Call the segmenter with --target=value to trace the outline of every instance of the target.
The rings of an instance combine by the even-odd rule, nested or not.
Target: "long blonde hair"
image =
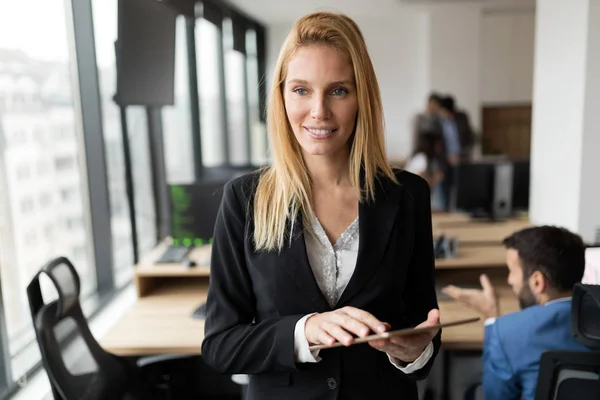
[[[302,156],[301,150],[287,118],[283,95],[288,63],[298,48],[309,45],[325,45],[330,46],[346,55],[352,63],[358,99],[358,111],[355,131],[350,140],[349,172],[352,185],[356,188],[360,201],[373,200],[375,193],[375,181],[380,173],[396,181],[394,173],[386,158],[382,104],[379,88],[372,63],[362,34],[357,24],[345,15],[326,12],[317,12],[306,15],[297,21],[288,35],[280,52],[274,74],[267,112],[267,123],[273,164],[262,172],[258,183],[254,200],[254,242],[256,250],[282,250],[287,236],[291,240],[292,226],[299,214],[309,221],[314,216],[311,205],[311,179]]]

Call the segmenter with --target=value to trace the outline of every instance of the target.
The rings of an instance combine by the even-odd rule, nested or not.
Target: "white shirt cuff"
[[[401,371],[406,374],[410,374],[424,367],[433,355],[434,347],[431,341],[422,353],[416,360],[409,364],[404,367],[400,367],[398,364],[399,360],[393,357],[388,354],[388,358],[393,365]]]
[[[305,334],[305,328],[306,320],[315,313],[309,314],[303,317],[296,323],[294,333],[294,351],[295,361],[299,363],[316,363],[322,359],[318,356],[319,350],[313,351],[311,352],[309,349],[309,344]]]
[[[487,318],[484,323],[484,326],[487,326],[495,323],[496,318],[492,318],[494,317],[490,318]]]

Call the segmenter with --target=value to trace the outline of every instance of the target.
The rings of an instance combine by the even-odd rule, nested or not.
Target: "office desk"
[[[452,224],[466,223],[471,222],[472,218],[467,214],[463,213],[443,212],[432,212],[432,226],[443,226],[447,224],[454,225]]]
[[[143,297],[150,292],[156,287],[161,285],[168,284],[170,280],[184,277],[189,279],[202,280],[208,280],[210,273],[209,263],[211,250],[210,245],[206,245],[201,247],[196,247],[189,253],[187,258],[196,262],[197,266],[191,268],[187,267],[182,263],[175,263],[155,264],[155,260],[165,251],[168,246],[167,240],[158,245],[144,257],[140,261],[135,268],[134,277],[134,281],[139,298]]]
[[[505,248],[501,245],[464,246],[458,246],[458,256],[455,258],[441,259],[436,259],[435,264],[436,269],[458,269],[481,268],[502,268],[506,267],[505,258]]]
[[[501,244],[503,239],[517,231],[525,228],[531,226],[530,222],[526,220],[509,220],[497,222],[470,222],[446,224],[440,224],[433,226],[433,231],[434,237],[443,234],[449,237],[456,237],[459,242],[459,246],[470,245]]]
[[[202,341],[204,336],[204,320],[192,318],[192,313],[198,306],[206,301],[210,271],[208,264],[210,253],[210,246],[194,248],[187,257],[199,265],[190,269],[181,263],[163,264],[154,264],[154,260],[158,258],[167,247],[166,241],[159,245],[144,257],[135,267],[134,282],[137,290],[138,300],[114,325],[100,340],[102,347],[115,354],[125,356],[134,356],[164,354],[200,354]]]
[[[134,281],[138,291],[138,301],[113,326],[99,341],[105,349],[117,355],[132,356],[163,354],[186,354],[197,355],[201,353],[201,346],[204,335],[204,320],[190,317],[194,310],[206,300],[209,278],[209,267],[200,265],[194,268],[188,268],[178,264],[153,265],[154,261],[167,245],[161,244],[139,263],[136,268]],[[504,266],[504,256],[500,254],[501,246],[490,247],[487,251],[478,252],[474,249],[485,250],[485,246],[459,250],[461,255],[458,259],[436,261],[436,278],[441,284],[462,282],[466,279],[475,280],[482,270],[494,275],[494,283],[498,285],[501,302],[502,313],[518,310],[518,305],[506,283],[506,270]],[[443,348],[461,350],[480,350],[483,342],[483,320],[482,322],[448,329],[443,332]],[[439,304],[442,321],[469,318],[475,316],[474,312],[457,303],[449,301],[440,301]],[[199,262],[206,258],[206,252],[211,249],[195,249],[189,256]]]
[[[106,350],[117,355],[126,356],[136,356],[166,354],[176,354],[199,355],[204,334],[204,320],[191,318],[191,313],[206,300],[208,285],[195,281],[188,282],[177,280],[172,280],[169,285],[164,285],[155,289],[152,293],[138,299],[136,303],[131,307],[99,341]]]
[[[157,290],[153,295],[142,298],[101,338],[100,343],[107,351],[124,356],[135,356],[165,354],[184,354],[197,355],[201,354],[201,346],[204,335],[204,320],[191,318],[191,314],[198,305],[205,301],[207,288],[197,284],[182,283],[178,285],[168,286]],[[450,350],[481,350],[483,342],[483,320],[477,323],[444,329],[442,348]],[[439,307],[442,322],[479,316],[475,312],[454,301],[439,301]],[[506,313],[518,310],[518,303],[508,287],[498,287],[501,311]]]

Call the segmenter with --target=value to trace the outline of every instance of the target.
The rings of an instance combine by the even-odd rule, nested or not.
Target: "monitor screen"
[[[600,285],[600,247],[587,247],[585,255],[585,269],[583,278],[581,283],[587,284]]]
[[[512,205],[513,209],[521,211],[527,211],[529,208],[530,175],[530,164],[529,160],[523,160],[521,161],[517,161],[513,163],[513,177],[512,200]]]
[[[213,233],[217,215],[221,202],[224,186],[227,180],[223,179],[214,180],[190,184],[174,185],[169,185],[171,214],[170,218],[170,235],[175,246],[186,246],[193,245],[198,246],[212,242]]]
[[[466,164],[461,164],[458,168],[456,180],[455,206],[457,210],[478,214],[491,214],[494,197],[495,163],[468,163]]]

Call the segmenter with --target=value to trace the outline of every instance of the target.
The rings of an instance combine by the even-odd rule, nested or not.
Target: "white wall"
[[[365,38],[376,72],[382,96],[387,135],[388,156],[392,159],[402,159],[410,154],[412,145],[411,124],[415,114],[424,107],[428,91],[426,90],[423,64],[425,60],[422,36],[426,15],[422,11],[407,9],[395,15],[390,15],[383,18],[356,18]],[[272,80],[272,69],[276,62],[280,48],[293,23],[277,24],[268,26],[268,83],[270,88]]]
[[[475,129],[480,129],[480,93],[479,86],[480,64],[480,37],[481,11],[480,7],[471,5],[436,7],[429,14],[430,22],[429,45],[430,59],[429,63],[430,77],[430,89],[453,95],[459,108],[466,110]]]
[[[523,10],[500,11],[484,13],[481,20],[481,32],[480,55],[481,63],[480,86],[480,99],[483,104],[528,103],[532,101],[533,81],[533,70],[535,38],[535,10]]]

